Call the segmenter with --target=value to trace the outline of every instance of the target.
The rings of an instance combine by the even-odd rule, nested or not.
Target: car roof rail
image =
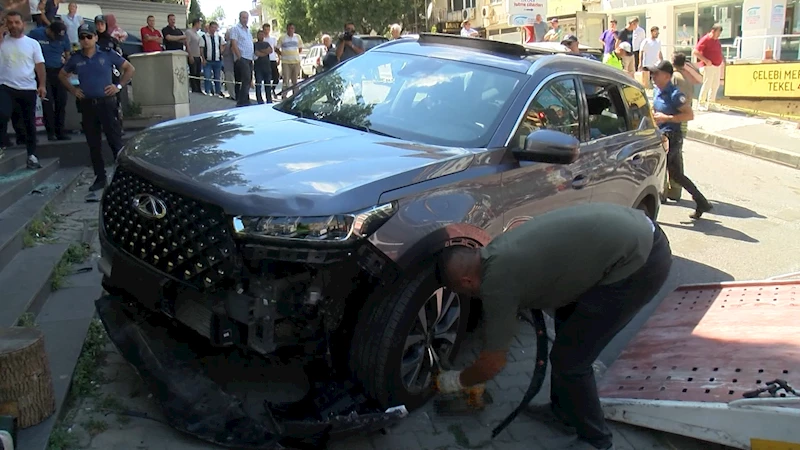
[[[521,45],[485,39],[477,38],[463,37],[459,35],[436,33],[419,33],[419,37],[417,41],[422,44],[439,44],[470,48],[489,52],[500,53],[509,56],[523,57],[533,54],[540,54],[542,53],[532,52]]]

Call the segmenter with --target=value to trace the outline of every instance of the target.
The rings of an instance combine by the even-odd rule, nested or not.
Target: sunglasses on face
[[[79,38],[81,40],[89,40],[93,38],[95,36],[91,35],[80,35]]]

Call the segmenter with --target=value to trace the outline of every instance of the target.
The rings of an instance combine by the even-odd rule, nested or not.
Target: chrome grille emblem
[[[165,217],[167,213],[167,208],[164,201],[150,194],[142,193],[133,197],[132,205],[135,211],[142,216],[149,219],[161,219]]]

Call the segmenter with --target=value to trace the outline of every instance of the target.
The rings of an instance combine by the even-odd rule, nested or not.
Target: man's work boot
[[[93,184],[89,187],[89,192],[93,192],[104,189],[105,188],[107,184],[107,180],[106,176],[97,176]]]
[[[556,429],[564,434],[571,435],[576,433],[575,428],[571,426],[566,418],[554,408],[552,403],[547,403],[545,404],[536,404],[530,405],[523,411],[526,415],[543,424]]]
[[[707,200],[703,199],[696,202],[696,208],[694,213],[689,217],[696,220],[701,218],[703,214],[712,210],[713,206]]]

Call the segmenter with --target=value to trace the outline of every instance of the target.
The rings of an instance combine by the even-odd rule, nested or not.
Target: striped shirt
[[[300,64],[301,61],[300,52],[303,46],[303,42],[301,36],[295,33],[291,37],[285,34],[278,39],[277,45],[281,53],[280,55],[282,63],[287,64]]]
[[[250,30],[238,23],[236,26],[230,29],[230,40],[235,42],[240,55],[243,59],[254,60],[254,46],[252,36]]]

